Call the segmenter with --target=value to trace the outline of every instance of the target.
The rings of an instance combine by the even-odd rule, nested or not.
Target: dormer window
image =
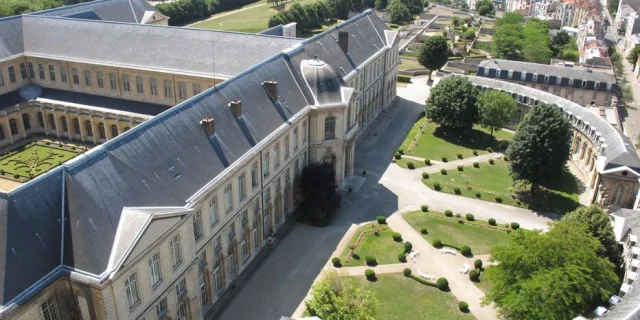
[[[595,90],[598,90],[600,86],[600,82],[595,82],[595,88],[594,86]]]
[[[535,82],[537,82],[538,74],[536,73],[533,74],[533,79],[531,79]]]
[[[498,77],[498,79],[501,75],[501,69],[496,69],[496,77]]]
[[[614,84],[610,83],[607,83],[607,89],[606,87],[607,91],[611,91],[612,89],[612,85]]]
[[[549,76],[547,75],[545,75],[544,80],[545,83],[548,83],[549,81]]]
[[[527,72],[522,72],[521,75],[521,81],[525,81],[526,79]]]
[[[569,84],[567,84],[571,87],[573,87],[573,85],[574,79],[572,78],[569,79]]]
[[[586,88],[587,84],[587,81],[586,80],[582,80],[582,88]]]
[[[556,85],[560,85],[562,81],[562,77],[558,76],[557,78],[556,76]]]
[[[484,70],[484,75],[487,76],[489,75],[489,71],[490,69],[485,67]]]
[[[513,70],[509,70],[508,73],[508,77],[510,80],[513,76]]]

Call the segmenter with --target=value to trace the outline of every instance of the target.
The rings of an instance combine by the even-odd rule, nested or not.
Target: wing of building
[[[398,36],[369,10],[319,35],[307,39],[161,26],[168,20],[141,0],[98,0],[93,2],[0,20],[0,140],[0,147],[7,151],[28,143],[35,138],[89,146],[90,150],[36,177],[17,177],[0,195],[0,249],[0,289],[1,317],[9,319],[137,319],[147,318],[200,319],[219,300],[287,219],[301,199],[295,183],[303,167],[312,161],[333,164],[339,185],[347,184],[353,172],[355,140],[373,119],[394,100],[398,60]]]

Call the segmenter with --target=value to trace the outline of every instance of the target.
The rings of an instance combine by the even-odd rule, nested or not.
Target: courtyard
[[[6,151],[0,159],[0,175],[3,179],[7,179],[22,182],[26,181],[44,173],[78,155],[85,148],[59,142],[55,142],[48,140],[36,140],[11,151]]]
[[[398,259],[398,255],[403,249],[403,242],[394,240],[392,236],[393,232],[388,226],[372,223],[359,229],[341,255],[340,258],[344,266],[362,266],[366,265],[365,257],[372,257],[376,259],[376,264],[388,264],[399,263]]]

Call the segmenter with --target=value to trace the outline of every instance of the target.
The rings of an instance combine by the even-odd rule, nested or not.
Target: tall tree
[[[306,216],[312,223],[323,224],[328,222],[331,217],[339,207],[341,200],[340,194],[336,192],[338,185],[335,176],[335,168],[331,165],[320,163],[312,163],[303,169],[300,184],[305,202],[305,210]]]
[[[535,19],[530,19],[524,26],[523,30],[524,34],[524,40],[522,54],[526,61],[544,64],[548,64],[553,55],[553,53],[550,47],[550,41],[548,33],[548,22]]]
[[[620,267],[622,265],[621,252],[618,242],[615,237],[614,231],[612,226],[611,219],[608,214],[595,204],[589,207],[581,207],[565,215],[561,220],[571,223],[581,223],[585,224],[587,231],[593,236],[598,239],[602,246],[601,250],[597,252],[599,256],[608,258],[616,267]]]
[[[492,41],[492,50],[498,58],[512,60],[520,60],[524,44],[524,34],[522,24],[504,24],[497,28]]]
[[[602,301],[606,301],[615,291],[618,280],[611,262],[597,255],[601,248],[599,241],[588,233],[585,226],[581,224],[574,224],[560,221],[547,233],[519,230],[512,233],[508,244],[495,246],[491,251],[491,260],[500,262],[487,270],[484,276],[493,283],[482,302],[487,303],[494,301],[502,316],[507,319],[549,320],[571,319],[580,314],[587,314]]]
[[[488,90],[479,95],[478,101],[479,123],[484,127],[489,128],[492,136],[493,136],[493,132],[499,130],[511,121],[518,111],[518,106],[512,96],[507,93],[495,90]]]
[[[382,10],[386,8],[388,4],[388,1],[386,0],[376,0],[375,3],[375,8],[379,10]]]
[[[307,308],[312,316],[316,316],[324,320],[375,320],[375,310],[379,304],[374,292],[371,290],[355,284],[353,279],[334,270],[330,270],[325,273],[325,277],[318,281],[312,286],[311,293],[311,299],[305,301]]]
[[[340,19],[347,19],[349,13],[352,9],[353,6],[350,0],[325,0],[331,12],[331,16]]]
[[[561,49],[564,45],[568,44],[571,40],[570,36],[567,32],[563,30],[554,35],[551,42],[552,48],[554,55],[558,55],[562,49]]]
[[[432,88],[425,109],[427,117],[444,128],[458,132],[465,132],[471,130],[474,124],[478,119],[477,101],[478,91],[475,87],[466,77],[458,76],[453,76],[441,80],[438,85]]]
[[[475,9],[478,13],[479,15],[484,16],[494,16],[495,14],[495,8],[492,1],[490,0],[480,0],[476,2],[476,6]]]
[[[409,9],[402,0],[391,0],[387,7],[387,12],[389,13],[391,21],[395,23],[405,23],[409,22],[413,20],[413,18]]]
[[[496,27],[499,27],[503,25],[510,24],[520,24],[524,23],[524,17],[521,13],[515,12],[508,12],[503,15],[503,17],[496,20]]]
[[[570,124],[560,109],[552,105],[544,105],[534,106],[518,127],[514,137],[507,150],[510,160],[510,172],[513,179],[519,182],[525,182],[530,184],[532,193],[537,192],[540,186],[548,186],[558,178],[563,173],[570,150]]]
[[[351,0],[352,4],[352,10],[357,13],[364,11],[365,7],[366,8],[364,0]]]
[[[424,67],[429,70],[428,81],[431,81],[431,73],[441,68],[448,62],[448,44],[446,39],[442,36],[434,36],[429,38],[420,46],[418,54],[418,62]]]
[[[640,47],[636,47],[631,50],[627,57],[628,62],[635,68],[640,52]]]

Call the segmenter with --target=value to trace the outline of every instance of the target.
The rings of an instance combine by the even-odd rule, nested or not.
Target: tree
[[[548,64],[553,56],[553,52],[550,48],[550,40],[548,34],[548,22],[536,19],[530,19],[524,26],[523,30],[524,36],[522,55],[526,61],[544,64]]]
[[[580,54],[578,50],[568,49],[563,49],[560,53],[558,57],[559,58],[563,60],[573,61],[578,62],[580,57]]]
[[[521,13],[513,12],[508,12],[503,15],[503,17],[496,20],[496,27],[499,27],[503,25],[512,24],[523,24],[524,22],[524,17]]]
[[[375,2],[377,1],[373,0],[365,0],[364,2],[366,7],[369,8],[374,8],[375,6]]]
[[[366,8],[364,0],[351,0],[352,4],[352,9],[353,11],[358,13],[364,11],[365,7]]]
[[[563,173],[567,159],[569,159],[571,127],[568,121],[560,109],[552,105],[543,104],[533,107],[524,120],[518,127],[514,137],[507,151],[509,158],[511,176],[515,181],[530,183],[532,193],[537,193],[539,186],[548,186],[558,178]]]
[[[581,223],[585,225],[587,230],[593,237],[597,238],[602,246],[601,250],[597,252],[599,256],[607,258],[614,266],[619,267],[622,265],[621,255],[621,251],[617,241],[616,240],[613,228],[611,223],[611,219],[608,214],[595,204],[589,207],[581,207],[565,215],[561,220],[570,223]]]
[[[304,11],[309,18],[310,22],[309,24],[313,27],[319,27],[322,25],[323,19],[321,19],[318,13],[317,8],[314,4],[315,3],[308,3],[304,5],[303,4]]]
[[[325,277],[314,284],[311,290],[311,299],[304,301],[311,316],[316,316],[324,320],[375,320],[375,311],[379,304],[374,292],[370,289],[355,284],[352,278],[333,270],[325,272]]]
[[[634,47],[627,57],[628,62],[635,68],[640,52],[640,47]]]
[[[435,70],[442,68],[448,62],[448,49],[449,51],[447,40],[442,36],[434,36],[429,38],[420,46],[417,59],[420,64],[421,65],[430,71],[428,81],[431,81],[431,73]]]
[[[556,57],[561,51],[563,46],[567,44],[571,41],[571,37],[569,35],[566,31],[560,31],[552,37],[552,39],[551,43],[554,54]]]
[[[421,0],[402,0],[402,1],[409,10],[409,12],[413,15],[417,15],[423,12],[424,8],[423,4]]]
[[[321,163],[312,163],[303,169],[300,185],[305,202],[305,209],[306,217],[313,223],[322,224],[327,223],[331,217],[339,207],[341,199],[340,194],[336,192],[338,186],[335,177],[335,170],[332,165]]]
[[[467,40],[474,40],[476,35],[475,36],[476,28],[472,26],[473,27],[470,27],[463,32],[462,37],[463,38]]]
[[[386,0],[376,0],[375,3],[375,8],[379,10],[382,10],[386,8],[388,3],[388,1]]]
[[[297,22],[297,29],[302,32],[307,32],[311,30],[313,26],[313,22],[307,14],[307,12],[303,6],[299,3],[295,3],[291,8],[287,10],[293,17],[293,21]]]
[[[352,9],[352,4],[350,0],[325,0],[331,12],[331,16],[340,19],[347,19],[349,13]]]
[[[495,90],[488,90],[479,95],[478,102],[479,122],[484,128],[489,128],[492,136],[493,136],[493,132],[499,130],[511,121],[518,111],[518,106],[512,96],[507,93]]]
[[[395,23],[406,23],[412,21],[413,19],[408,7],[404,4],[402,0],[391,0],[387,7],[387,12],[389,13],[391,21]]]
[[[492,41],[492,49],[498,58],[512,60],[521,60],[521,53],[523,49],[523,44],[524,34],[522,25],[518,24],[510,24],[508,25],[504,24],[497,28]]]
[[[480,0],[476,2],[476,8],[475,8],[479,15],[484,16],[494,16],[495,14],[495,9],[493,4],[491,0]]]
[[[452,131],[465,132],[471,130],[474,124],[478,119],[477,101],[478,91],[472,83],[467,78],[459,76],[453,76],[442,80],[432,89],[430,95],[426,103],[426,116],[441,126]]]
[[[601,302],[606,300],[615,292],[618,280],[612,263],[606,259],[598,256],[597,252],[601,250],[601,245],[598,240],[589,234],[583,225],[572,224],[561,221],[553,226],[548,233],[519,230],[512,232],[509,244],[494,246],[491,251],[491,260],[500,262],[488,269],[484,275],[493,284],[482,301],[486,304],[493,300],[505,319],[573,319],[576,315],[588,313]]]

